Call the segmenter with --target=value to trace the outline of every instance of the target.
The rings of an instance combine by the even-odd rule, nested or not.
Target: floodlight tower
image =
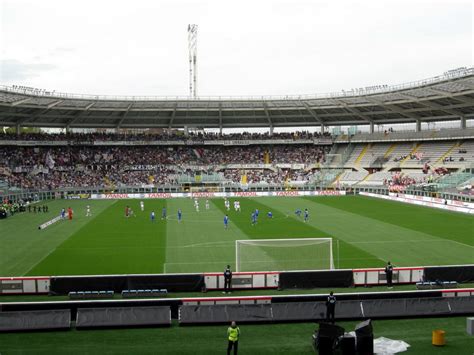
[[[194,24],[188,24],[188,37],[189,59],[189,81],[190,97],[195,99],[197,96],[197,33],[198,25]]]

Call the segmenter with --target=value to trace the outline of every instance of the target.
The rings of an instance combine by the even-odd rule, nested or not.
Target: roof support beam
[[[133,103],[130,103],[127,107],[125,111],[123,112],[121,117],[116,126],[117,131],[121,126],[124,121],[130,110],[133,105]]]
[[[358,112],[344,102],[344,101],[333,99],[334,102],[338,103],[343,106],[346,110],[350,112],[364,121],[365,121],[369,123],[373,123],[373,120],[365,116],[359,112]]]
[[[266,103],[264,102],[262,102],[263,108],[264,108],[264,112],[265,114],[270,127],[270,131],[273,132],[273,122],[269,111]]]
[[[176,115],[177,103],[175,103],[173,111],[172,111],[170,119],[168,125],[168,129],[171,129],[173,125],[173,122]]]
[[[69,127],[76,122],[88,112],[90,108],[94,106],[95,104],[95,102],[93,102],[85,107],[85,109],[80,111],[75,115],[74,115],[72,119],[69,120],[66,124],[66,129],[67,131],[71,128]]]
[[[219,114],[218,116],[219,118],[219,131],[221,135],[222,133],[223,126],[222,121],[222,104],[223,103],[219,102],[219,112],[218,110]]]
[[[407,112],[403,109],[397,107],[393,104],[385,104],[382,102],[378,100],[374,99],[370,97],[366,97],[367,101],[368,101],[383,107],[392,112],[397,113],[411,119],[415,120],[415,121],[419,119],[419,117],[408,112]]]
[[[322,126],[324,126],[324,122],[309,105],[305,102],[301,101],[302,105],[305,107],[308,112],[314,119],[316,121]]]
[[[27,98],[21,99],[17,101],[11,103],[10,106],[16,106],[24,103],[32,99],[33,98],[29,97]]]

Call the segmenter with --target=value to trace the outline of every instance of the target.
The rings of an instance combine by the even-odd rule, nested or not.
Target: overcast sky
[[[0,85],[24,85],[58,91],[89,94],[183,96],[188,95],[188,57],[187,24],[198,23],[198,95],[276,95],[321,93],[381,84],[396,84],[439,75],[447,70],[463,66],[473,66],[473,9],[471,1],[449,0],[406,0],[386,1],[382,0],[346,1],[339,0],[237,1],[222,0],[214,1],[130,1],[0,0]]]

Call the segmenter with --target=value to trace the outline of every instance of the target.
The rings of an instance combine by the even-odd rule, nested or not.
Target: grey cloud
[[[13,59],[7,59],[5,60],[0,60],[0,81],[5,82],[10,81],[20,81],[32,78],[40,75],[42,72],[54,69],[57,67],[51,64],[41,63],[26,63]]]

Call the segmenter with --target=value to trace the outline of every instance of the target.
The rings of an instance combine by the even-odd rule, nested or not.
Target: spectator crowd
[[[171,184],[176,183],[180,174],[205,173],[221,173],[226,180],[237,183],[241,183],[241,176],[246,174],[248,183],[280,183],[292,179],[302,181],[309,179],[311,175],[311,167],[318,163],[323,163],[328,149],[322,146],[297,144],[299,145],[249,146],[94,146],[75,145],[46,147],[0,146],[0,180],[6,181],[9,186],[30,189],[52,189],[66,187],[101,187],[126,185],[130,186]],[[287,166],[277,169],[274,164],[299,164],[294,170]],[[239,166],[226,166],[235,163]],[[309,171],[302,170],[309,166]]]

